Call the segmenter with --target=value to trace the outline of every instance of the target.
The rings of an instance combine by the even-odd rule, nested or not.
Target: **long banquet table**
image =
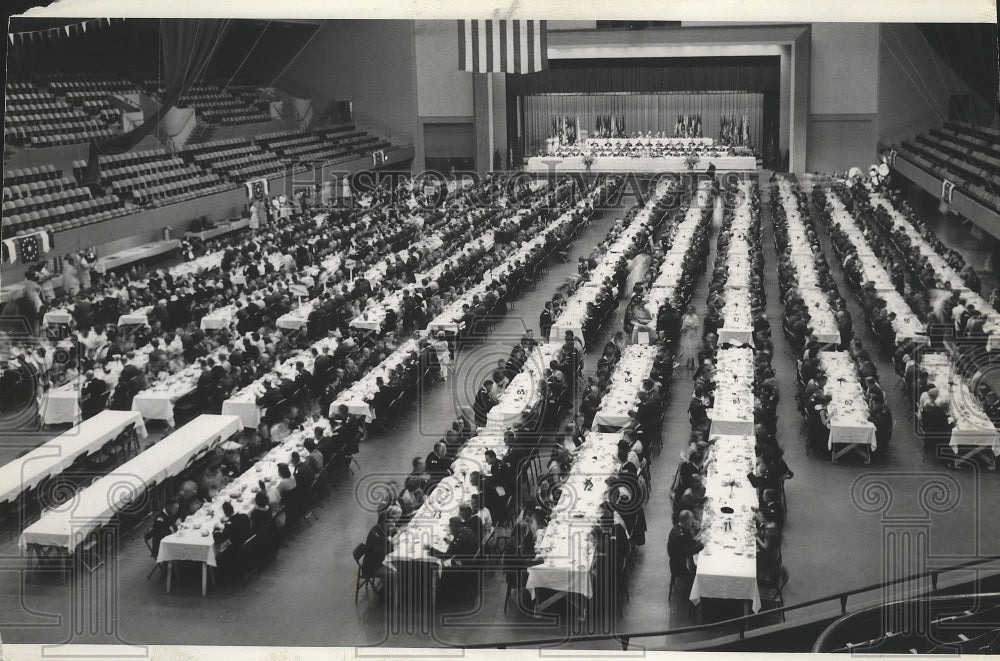
[[[712,435],[754,435],[754,413],[755,401],[753,389],[754,379],[754,367],[753,350],[749,348],[725,348],[718,351],[716,371],[716,385],[713,408],[709,411]]]
[[[870,452],[877,449],[874,423],[868,422],[869,410],[865,394],[860,384],[852,358],[848,353],[836,351],[820,352],[820,367],[827,376],[828,380],[826,390],[832,399],[827,406],[830,428],[828,447],[831,453],[831,459],[834,463],[841,457],[853,451],[861,455],[866,462],[870,461]]]
[[[757,579],[755,523],[753,510],[758,504],[758,493],[746,477],[755,467],[755,439],[753,435],[721,435],[716,437],[706,466],[705,487],[707,500],[704,505],[699,539],[705,546],[695,559],[697,567],[689,598],[697,606],[703,598],[746,600],[755,612],[760,610],[761,603]]]
[[[629,411],[636,407],[643,380],[650,376],[657,353],[657,346],[636,344],[625,347],[618,363],[613,372],[609,389],[602,399],[594,420],[594,424],[598,430],[608,432],[620,430],[631,422]]]
[[[161,540],[157,557],[157,563],[172,563],[182,561],[190,561],[202,564],[202,596],[206,593],[209,568],[217,567],[217,557],[229,544],[228,540],[217,544],[212,533],[223,528],[224,522],[223,502],[227,500],[232,504],[235,512],[249,515],[254,508],[256,494],[259,489],[258,482],[263,481],[268,491],[276,494],[272,502],[277,502],[276,487],[281,478],[278,474],[278,463],[289,464],[292,452],[298,452],[301,457],[309,454],[303,445],[304,441],[313,437],[314,429],[319,427],[330,433],[330,423],[325,419],[309,423],[304,430],[293,432],[279,445],[273,448],[253,466],[216,494],[210,494],[209,500],[198,510],[183,521],[177,531]],[[166,592],[170,592],[173,570],[171,566],[167,572]]]
[[[52,425],[69,423],[74,425],[79,423],[82,417],[80,402],[82,379],[78,379],[57,387],[51,388],[40,396],[38,404],[39,415],[44,425]],[[95,369],[95,376],[103,380],[108,386],[110,393],[118,383],[121,372],[125,365],[132,365],[141,370],[147,365],[152,346],[147,345],[133,353],[123,361],[119,360],[110,361],[102,367]]]
[[[291,356],[269,373],[237,392],[223,402],[222,414],[239,416],[244,427],[255,429],[259,427],[264,410],[257,402],[257,398],[264,394],[265,390],[264,382],[275,382],[283,378],[293,380],[297,372],[296,363],[302,362],[306,370],[312,370],[316,356],[311,352],[314,348],[319,354],[327,349],[332,356],[340,342],[334,337],[325,337],[316,342],[307,350],[300,351]]]
[[[938,401],[947,407],[950,418],[954,423],[949,442],[951,449],[962,459],[968,459],[980,454],[995,471],[996,458],[1000,453],[1000,435],[995,426],[985,413],[978,399],[971,391],[965,379],[954,365],[947,353],[921,353],[920,367],[928,372],[928,382],[933,384],[939,391]]]
[[[80,457],[95,453],[132,425],[139,439],[146,439],[147,433],[142,416],[138,412],[105,410],[0,468],[0,503],[13,501],[19,494],[38,485],[46,478],[60,474],[69,467]]]
[[[419,345],[416,339],[410,339],[401,345],[381,362],[348,388],[337,395],[336,399],[331,404],[328,413],[332,416],[342,404],[347,406],[349,414],[364,416],[366,421],[370,422],[376,418],[376,412],[371,404],[373,398],[380,390],[378,383],[379,378],[385,379],[390,370],[394,370],[403,364],[411,355],[419,350]]]
[[[589,168],[581,156],[568,156],[564,157],[548,156],[536,156],[528,159],[527,170],[533,172],[544,172],[557,174],[583,172],[671,172],[686,171],[690,169],[684,156],[643,157],[613,156],[594,157]],[[694,171],[706,171],[711,164],[718,170],[754,170],[756,166],[756,158],[752,156],[710,156],[702,155],[694,167]]]
[[[591,572],[596,556],[596,546],[592,531],[601,519],[601,506],[607,498],[607,480],[615,476],[622,465],[617,456],[617,446],[622,434],[588,432],[584,441],[577,450],[570,473],[562,487],[562,496],[554,506],[548,525],[539,532],[535,545],[536,556],[543,562],[528,568],[526,588],[536,594],[539,589],[554,592],[553,596],[537,604],[535,609],[542,610],[558,599],[574,594],[589,600],[593,595]]]
[[[492,430],[504,430],[523,423],[542,399],[544,375],[550,363],[561,348],[559,344],[540,344],[534,348],[520,372],[509,383],[496,404],[488,411],[486,427]]]
[[[243,429],[239,417],[222,415],[201,415],[189,423],[105,476],[77,494],[71,506],[45,512],[41,518],[23,531],[18,543],[21,549],[38,551],[38,547],[63,549],[71,554],[92,531],[109,522],[115,514],[135,499],[142,498],[146,488],[182,471],[190,460],[209,451]]]

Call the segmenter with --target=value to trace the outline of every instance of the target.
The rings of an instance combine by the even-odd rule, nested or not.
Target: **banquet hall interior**
[[[92,18],[13,18],[9,26],[5,91],[0,340],[0,635],[7,646],[113,645],[110,656],[153,645],[397,648],[508,649],[913,653],[1000,652],[999,508],[1000,397],[1000,150],[996,24],[544,20]]]

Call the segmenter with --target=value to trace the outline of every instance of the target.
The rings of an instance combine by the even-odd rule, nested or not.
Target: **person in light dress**
[[[689,306],[686,312],[682,318],[680,344],[680,355],[684,357],[686,366],[690,370],[694,370],[697,366],[697,356],[700,346],[700,339],[699,337],[701,325],[698,315],[696,314],[694,306]]]
[[[437,355],[440,367],[442,380],[446,381],[451,370],[451,360],[450,349],[444,331],[439,331],[432,346]]]

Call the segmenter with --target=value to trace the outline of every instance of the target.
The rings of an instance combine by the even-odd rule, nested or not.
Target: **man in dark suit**
[[[458,561],[474,557],[479,552],[479,541],[476,537],[474,530],[467,526],[460,516],[454,516],[449,519],[449,528],[452,538],[444,552],[439,551],[428,545],[427,550],[432,556],[447,560]]]
[[[87,371],[84,384],[81,393],[81,411],[83,419],[88,419],[96,415],[104,408],[105,400],[105,396],[108,391],[108,384],[102,379],[96,378],[93,371]]]
[[[669,533],[667,546],[671,575],[676,577],[693,578],[694,572],[692,568],[694,556],[702,550],[703,544],[694,538],[694,516],[690,510],[683,510],[678,515],[678,520]]]
[[[178,519],[179,501],[175,499],[171,499],[166,503],[164,507],[153,520],[151,535],[153,558],[157,557],[160,543],[164,538],[176,531],[176,526]]]
[[[232,548],[237,549],[241,548],[243,544],[252,534],[251,524],[249,516],[244,513],[236,513],[231,502],[227,500],[222,503],[222,509],[225,517],[222,530],[214,532],[215,543],[220,544],[229,539]]]
[[[495,451],[491,449],[485,452],[485,458],[490,470],[490,474],[484,480],[483,492],[485,505],[489,509],[494,521],[502,519],[505,512],[505,507],[514,494],[515,475],[509,464],[498,458]]]
[[[494,397],[492,391],[494,382],[490,379],[486,379],[476,395],[474,402],[474,412],[477,426],[482,427],[486,426],[489,411],[499,402]]]
[[[452,461],[448,456],[447,444],[442,441],[438,441],[434,446],[434,450],[428,455],[425,461],[425,469],[431,480],[431,485],[435,485],[442,479],[450,474]],[[427,490],[430,491],[430,485]]]
[[[546,341],[549,336],[549,333],[553,324],[553,320],[552,305],[550,301],[544,303],[544,308],[539,317],[539,324],[542,341]]]

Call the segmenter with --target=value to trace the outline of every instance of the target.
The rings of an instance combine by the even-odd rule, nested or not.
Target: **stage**
[[[586,166],[582,156],[539,156],[529,158],[526,169],[531,172],[568,173],[589,172],[680,172],[689,170],[685,156],[649,157],[640,157],[614,156],[594,157],[590,169]],[[702,156],[692,171],[701,172],[706,170],[713,163],[717,171],[752,170],[757,169],[757,159],[753,156]]]

